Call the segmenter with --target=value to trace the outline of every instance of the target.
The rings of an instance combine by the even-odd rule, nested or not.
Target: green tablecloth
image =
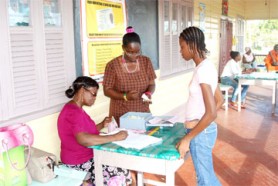
[[[180,156],[175,146],[178,141],[186,134],[184,127],[182,123],[178,123],[180,124],[177,124],[173,127],[165,127],[161,128],[152,135],[152,136],[162,138],[163,142],[161,144],[153,145],[155,146],[150,146],[141,150],[129,149],[124,148],[112,143],[104,144],[103,145],[91,146],[90,148],[102,150],[112,152],[135,155],[136,156],[148,157],[153,158],[171,160],[175,160],[179,159]],[[156,127],[152,127],[154,128],[149,128],[149,132],[150,131]]]

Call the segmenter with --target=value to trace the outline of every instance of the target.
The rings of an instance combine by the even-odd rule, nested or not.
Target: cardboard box
[[[152,114],[151,113],[135,112],[129,112],[120,117],[120,128],[130,129],[139,130],[146,130],[146,123],[152,116]]]

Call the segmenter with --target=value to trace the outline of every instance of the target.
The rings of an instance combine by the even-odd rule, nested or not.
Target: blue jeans
[[[217,124],[213,121],[209,126],[191,140],[190,145],[190,151],[193,162],[197,177],[197,180],[198,186],[221,186],[221,184],[215,174],[213,166],[212,151],[213,148],[217,137]],[[190,129],[187,129],[188,132],[190,132]]]
[[[232,86],[234,90],[233,91],[232,97],[231,100],[232,102],[236,102],[238,93],[238,81],[237,79],[233,79],[229,77],[221,77],[221,82],[222,84]],[[245,102],[245,100],[248,88],[249,88],[249,85],[242,85],[241,88],[242,88],[241,95],[241,102]]]

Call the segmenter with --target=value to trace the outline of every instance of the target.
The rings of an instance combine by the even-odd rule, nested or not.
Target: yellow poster
[[[125,22],[123,5],[121,2],[104,0],[87,0],[86,3],[86,17],[87,33],[87,37],[90,38],[95,38],[114,37],[114,38],[118,37],[122,37],[123,34],[125,30]]]
[[[120,41],[95,41],[93,42],[88,42],[88,57],[89,69],[89,73],[91,76],[101,74],[103,74],[107,63],[114,58],[122,54],[122,42]]]

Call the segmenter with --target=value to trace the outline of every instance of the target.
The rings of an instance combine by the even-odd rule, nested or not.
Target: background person
[[[150,112],[149,106],[150,102],[146,102],[140,97],[144,94],[150,99],[155,90],[155,80],[156,76],[151,62],[149,58],[145,56],[141,55],[141,41],[139,35],[135,33],[132,27],[128,27],[127,32],[123,37],[123,41],[122,47],[123,51],[123,55],[117,57],[109,62],[106,67],[104,75],[104,79],[103,83],[104,89],[104,94],[110,98],[110,105],[109,116],[113,116],[119,125],[119,118],[124,114],[131,111],[136,112]]]
[[[180,42],[180,51],[183,58],[187,61],[193,59],[196,65],[191,82],[189,86],[189,97],[186,104],[186,113],[185,111],[186,119],[185,123],[188,131],[188,134],[183,137],[176,145],[181,157],[184,158],[186,152],[190,150],[191,155],[196,173],[197,177],[197,182],[199,186],[211,185],[218,186],[221,184],[215,174],[213,166],[212,152],[217,136],[217,125],[214,121],[217,115],[217,110],[223,105],[223,97],[218,85],[218,78],[217,71],[213,63],[210,62],[206,57],[206,53],[207,51],[205,43],[205,38],[203,33],[198,27],[187,27],[180,35],[179,44]]]
[[[276,44],[273,49],[273,51],[272,49],[266,57],[265,60],[265,64],[267,68],[268,72],[269,71],[275,70],[278,71],[278,44]]]
[[[243,67],[246,69],[253,69],[255,72],[256,67],[257,68],[255,55],[252,52],[250,47],[246,47],[245,50],[245,54],[244,54],[242,59]]]
[[[229,60],[225,66],[221,76],[221,82],[222,84],[232,86],[234,90],[233,91],[233,92],[230,104],[234,107],[237,107],[237,103],[238,87],[238,80],[234,77],[237,75],[241,74],[242,72],[241,67],[240,69],[239,61],[241,60],[241,56],[239,52],[237,51],[231,51],[230,54],[231,59]],[[241,107],[244,108],[245,108],[245,102],[247,91],[249,87],[249,85],[242,85],[241,97],[242,101]],[[244,73],[250,73],[251,71],[252,70],[248,71],[248,68],[246,72],[245,70]]]
[[[94,155],[93,150],[88,146],[98,145],[115,141],[124,140],[128,135],[126,131],[121,131],[117,134],[106,136],[100,136],[99,131],[101,128],[106,127],[111,120],[110,118],[105,118],[98,126],[83,109],[82,106],[92,106],[95,102],[99,86],[96,81],[89,77],[81,76],[76,79],[71,86],[65,93],[68,98],[72,98],[69,102],[65,104],[58,118],[58,131],[61,142],[61,161],[68,167],[89,172],[85,179],[89,182],[89,177],[93,183],[95,183],[94,166]],[[104,185],[108,184],[111,178],[115,178],[115,176],[120,176],[121,178],[125,178],[127,184],[131,184],[131,175],[129,171],[121,168],[107,166],[103,166]]]

